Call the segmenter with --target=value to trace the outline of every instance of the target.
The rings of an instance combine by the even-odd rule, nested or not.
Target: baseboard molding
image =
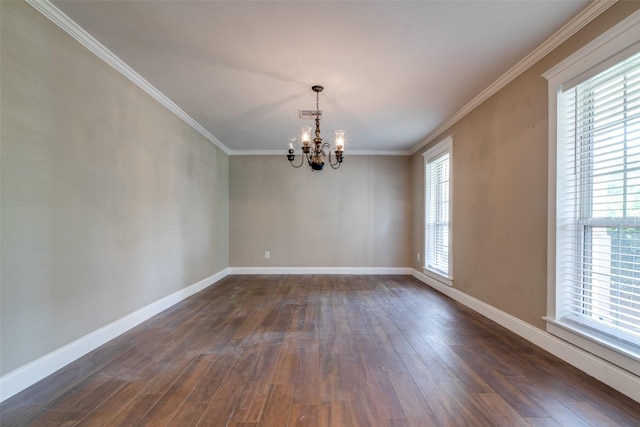
[[[196,293],[216,283],[229,274],[229,269],[227,268],[198,282],[171,294],[101,328],[15,370],[5,375],[0,378],[0,402],[5,400],[43,379],[56,371],[161,312]]]
[[[443,294],[448,296],[486,317],[563,360],[593,377],[615,389],[636,401],[640,402],[640,377],[633,374],[564,341],[515,317],[456,289],[445,285],[412,268],[411,275],[426,284]]]
[[[289,274],[294,275],[312,274],[323,275],[337,274],[350,275],[411,275],[411,268],[403,267],[229,267],[229,275],[275,275],[280,274],[285,275]]]
[[[0,378],[0,403],[100,346],[179,302],[219,281],[228,275],[253,274],[334,274],[411,275],[427,285],[461,303],[540,347],[633,399],[640,402],[640,378],[523,321],[456,289],[443,284],[414,269],[393,267],[386,268],[310,267],[229,267],[192,285],[161,299],[52,352],[9,373]]]

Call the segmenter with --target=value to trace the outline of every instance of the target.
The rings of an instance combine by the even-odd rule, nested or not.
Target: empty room
[[[227,426],[231,427],[360,426],[640,426],[640,1],[610,0],[367,1],[0,0],[0,426]]]

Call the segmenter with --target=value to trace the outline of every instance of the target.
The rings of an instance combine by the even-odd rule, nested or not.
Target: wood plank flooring
[[[136,425],[260,427],[339,426],[640,426],[640,405],[481,316],[434,291],[409,276],[227,276],[220,283],[180,303],[66,367],[0,405],[0,423],[4,426],[131,426]]]

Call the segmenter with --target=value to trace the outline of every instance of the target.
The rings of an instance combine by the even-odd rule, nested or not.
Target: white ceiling
[[[320,97],[320,107],[323,111],[322,129],[325,140],[331,140],[334,128],[344,128],[347,134],[347,150],[379,150],[408,151],[590,4],[588,0],[503,1],[53,1],[58,8],[181,108],[233,152],[248,150],[284,150],[288,136],[297,134],[303,123],[297,110],[315,108],[315,95],[310,88],[314,83],[326,86]]]

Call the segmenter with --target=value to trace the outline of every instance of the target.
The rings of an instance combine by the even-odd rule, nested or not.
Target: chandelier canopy
[[[330,166],[334,169],[338,169],[343,162],[344,142],[345,144],[344,130],[335,130],[335,156],[332,154],[330,144],[322,140],[320,128],[320,121],[322,113],[319,107],[319,93],[325,88],[319,85],[315,85],[311,88],[316,94],[316,110],[310,113],[310,117],[315,119],[315,137],[311,140],[311,126],[305,126],[302,131],[301,139],[302,143],[302,153],[305,155],[301,159],[299,164],[294,164],[295,157],[294,150],[295,136],[289,138],[287,158],[293,167],[298,168],[302,166],[305,157],[312,170],[322,170],[325,163],[325,159],[328,159]]]

